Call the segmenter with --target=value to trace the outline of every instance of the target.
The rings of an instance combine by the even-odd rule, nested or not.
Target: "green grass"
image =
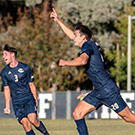
[[[85,121],[87,122],[89,133],[89,135],[135,135],[135,125],[127,123],[122,120],[89,120]],[[42,120],[42,121],[46,126],[50,134],[51,135],[78,135],[77,131],[76,130],[76,126],[73,120]],[[16,119],[0,119],[0,135],[25,135],[25,133],[23,127],[18,123]],[[40,133],[33,127],[34,131],[35,131],[36,135],[43,135]]]

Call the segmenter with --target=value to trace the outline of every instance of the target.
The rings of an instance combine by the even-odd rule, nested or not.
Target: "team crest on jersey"
[[[8,74],[11,74],[11,71],[9,71]]]
[[[20,69],[19,67],[18,72],[23,73],[24,71],[21,67]]]

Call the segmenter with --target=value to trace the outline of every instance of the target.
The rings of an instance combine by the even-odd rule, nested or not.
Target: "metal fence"
[[[72,119],[72,113],[76,105],[80,102],[77,98],[77,96],[82,92],[69,91],[65,91],[67,92],[62,92],[44,93],[38,93],[39,106],[38,109],[38,116],[39,118],[56,119]],[[110,109],[103,105],[102,107],[97,110],[94,111],[86,116],[87,119],[96,119],[100,118],[105,119],[116,119],[120,118],[114,111]],[[121,92],[121,94],[123,98],[127,103],[130,109],[134,112],[135,110],[135,92],[133,91],[131,92]],[[11,114],[9,115],[5,115],[3,112],[4,107],[5,105],[4,98],[4,94],[2,93],[0,93],[0,118],[11,118],[15,117],[13,109],[11,104]]]

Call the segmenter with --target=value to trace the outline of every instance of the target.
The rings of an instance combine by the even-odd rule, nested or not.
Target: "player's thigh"
[[[74,111],[75,112],[86,114],[96,109],[96,107],[88,103],[83,100],[80,102],[79,102]]]
[[[35,113],[29,113],[31,114],[27,114],[29,115],[27,116],[31,124],[35,126],[35,127],[39,127],[40,123],[40,122],[37,118],[37,114]]]
[[[30,125],[30,123],[27,117],[25,117],[21,119],[20,122],[22,125]]]
[[[31,114],[27,114],[29,115],[27,116],[30,122],[34,123],[37,122],[37,114],[35,113],[29,113]]]
[[[91,91],[93,92],[88,93],[86,97],[84,97],[82,101],[78,104],[77,108],[80,108],[77,110],[81,110],[87,113],[88,113],[94,110],[100,108],[98,107],[102,106],[102,104],[100,100],[96,97],[97,94],[95,90]]]
[[[28,119],[36,119],[37,118],[37,114],[35,113],[32,113],[28,114],[27,118],[28,116]]]
[[[97,108],[99,108],[102,104],[98,98],[96,96],[96,92],[93,90],[92,92],[88,93],[86,97],[80,102],[79,103],[76,107],[73,113],[74,120],[75,119],[80,119],[84,117],[85,117],[85,115],[91,112]]]

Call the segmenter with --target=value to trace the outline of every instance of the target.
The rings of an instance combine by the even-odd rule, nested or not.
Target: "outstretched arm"
[[[5,86],[4,89],[5,105],[4,112],[6,114],[10,114],[10,90],[9,86]]]
[[[58,16],[54,8],[53,7],[53,11],[51,13],[50,17],[54,19],[54,21],[58,23],[66,35],[72,40],[74,40],[75,34],[74,36],[74,32],[62,23],[58,17]]]
[[[88,61],[89,57],[86,53],[82,53],[80,56],[75,59],[70,61],[65,61],[67,60],[60,59],[59,64],[61,66],[79,66],[86,65]]]

